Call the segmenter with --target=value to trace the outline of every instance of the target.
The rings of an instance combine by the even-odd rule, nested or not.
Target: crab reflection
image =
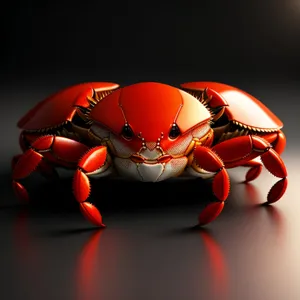
[[[68,277],[68,285],[72,288],[66,292],[71,293],[73,299],[96,299],[108,289],[110,293],[114,290],[113,285],[119,283],[118,274],[124,274],[117,268],[121,268],[119,264],[122,257],[120,253],[124,252],[124,240],[118,244],[113,241],[119,240],[121,234],[118,230],[98,229],[97,230],[84,233],[88,235],[86,240],[80,241],[84,244],[77,244],[78,249],[73,247],[71,252],[75,252],[75,257],[70,259],[72,266],[70,270],[66,270]],[[204,277],[209,283],[208,292],[213,298],[226,300],[230,298],[230,292],[233,286],[231,281],[230,274],[229,252],[231,248],[227,249],[221,234],[216,239],[210,230],[202,229],[195,227],[193,231],[199,238],[199,245],[201,256],[201,271],[205,272]],[[34,289],[37,278],[41,279],[41,276],[48,276],[46,272],[52,271],[53,266],[49,266],[44,254],[43,241],[35,234],[34,234],[28,221],[33,222],[32,218],[28,219],[28,210],[21,210],[18,215],[14,227],[14,240],[18,266],[22,275],[22,289]],[[246,184],[243,197],[250,204],[243,212],[245,217],[251,219],[255,225],[262,215],[261,211],[265,209],[268,220],[270,224],[271,235],[279,239],[281,242],[284,237],[284,220],[278,208],[274,206],[261,206],[261,197],[254,184]],[[133,248],[125,236],[126,242],[126,247]],[[236,229],[232,228],[231,235],[234,235]],[[78,236],[74,230],[72,236]],[[203,261],[207,267],[209,268],[203,268]],[[131,277],[133,274],[129,272],[127,276]],[[66,283],[62,283],[64,288],[66,288]],[[56,238],[54,237],[53,243],[56,243]],[[128,264],[135,264],[134,260]],[[107,286],[108,281],[111,287]],[[114,292],[118,294],[119,290]]]
[[[209,269],[211,277],[210,282],[210,287],[211,293],[218,298],[220,297],[224,300],[226,300],[228,296],[229,288],[229,269],[228,265],[226,261],[226,257],[221,246],[209,231],[205,230],[199,230],[200,237],[204,245],[205,251],[209,261]]]
[[[261,198],[260,193],[256,186],[248,182],[245,186],[245,197],[247,201],[252,203],[253,205],[248,211],[250,217],[254,217],[257,212],[261,210],[266,210],[266,216],[271,223],[270,227],[274,234],[273,234],[276,238],[279,244],[282,245],[284,241],[285,236],[284,232],[284,219],[278,207],[264,203],[261,203]]]
[[[104,231],[103,229],[98,229],[94,232],[93,232],[89,238],[80,251],[79,258],[77,262],[76,275],[76,279],[77,283],[76,286],[78,289],[76,295],[78,300],[87,299],[93,299],[94,296],[96,296],[98,286],[97,283],[99,280],[97,272],[100,266],[99,259],[99,248],[102,235]]]

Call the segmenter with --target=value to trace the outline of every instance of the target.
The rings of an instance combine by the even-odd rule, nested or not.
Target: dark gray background
[[[300,36],[300,5],[297,0],[277,1],[221,1],[181,1],[165,4],[161,1],[123,1],[119,4],[112,1],[84,1],[80,3],[61,1],[38,1],[8,2],[6,9],[1,10],[2,33],[1,48],[1,144],[0,267],[0,298],[5,299],[191,299],[284,299],[295,300],[300,298],[299,211],[299,152]],[[29,207],[20,207],[11,190],[10,158],[19,152],[17,121],[28,109],[51,93],[71,84],[90,81],[111,81],[126,84],[147,80],[176,84],[182,82],[202,80],[218,81],[237,86],[256,96],[282,119],[288,142],[283,156],[289,172],[289,187],[281,201],[269,207],[261,207],[270,188],[276,179],[265,170],[257,180],[248,185],[242,184],[246,169],[230,170],[232,189],[224,210],[218,219],[201,231],[193,229],[204,202],[211,200],[209,184],[199,181],[171,183],[147,184],[100,180],[93,184],[93,200],[101,209],[107,228],[102,231],[92,230],[79,212],[71,192],[71,174],[65,174],[61,182],[52,185],[34,174],[27,182],[33,200]],[[116,198],[117,191],[122,191],[122,198]],[[145,194],[151,194],[151,201],[145,198]]]

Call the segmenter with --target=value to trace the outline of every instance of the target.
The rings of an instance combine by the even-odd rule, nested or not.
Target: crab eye
[[[177,138],[180,134],[181,133],[179,127],[178,128],[177,124],[173,124],[171,129],[169,133],[169,137],[172,139],[173,139]]]
[[[121,134],[123,137],[124,138],[127,140],[131,140],[132,139],[134,135],[133,131],[130,126],[127,123],[123,126]]]

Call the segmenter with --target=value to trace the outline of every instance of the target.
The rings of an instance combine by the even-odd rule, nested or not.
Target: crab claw
[[[106,227],[104,223],[103,225],[102,218],[102,217],[99,211],[92,203],[84,202],[82,203],[80,203],[80,210],[87,220],[91,223],[96,226],[102,227]]]
[[[284,194],[287,188],[288,182],[287,178],[283,178],[274,184],[270,190],[267,196],[267,203],[274,203],[280,199]]]
[[[86,201],[90,194],[91,190],[90,182],[87,174],[94,172],[101,168],[105,163],[107,155],[107,151],[106,147],[102,146],[98,146],[91,149],[86,153],[83,156],[79,161],[77,170],[75,172],[73,180],[73,189],[74,195],[76,199],[80,204],[80,209],[85,218],[94,225],[101,227],[105,227],[102,221],[102,217],[98,209],[92,204]]]
[[[223,96],[214,90],[210,88],[206,88],[205,90],[206,94],[210,100],[208,100],[210,104],[209,104],[211,108],[221,107],[226,106],[228,106],[228,104],[226,100],[225,100]]]
[[[89,107],[90,103],[88,100],[92,98],[94,96],[95,92],[93,88],[91,87],[89,87],[87,88],[81,92],[79,94],[76,99],[74,103],[76,106],[85,107],[85,108]]]
[[[187,91],[188,92],[205,92],[202,94],[204,97],[204,102],[208,103],[209,101],[209,107],[214,108],[228,106],[228,104],[224,97],[219,93],[210,87],[207,86],[211,86],[211,82],[189,82],[187,83],[180,84],[180,87]]]
[[[217,198],[218,202],[215,202],[208,205],[205,208],[200,214],[198,220],[200,225],[204,225],[216,219],[223,209],[224,205],[224,202],[227,198],[229,193],[230,187],[229,175],[228,174],[221,159],[217,155],[217,154],[210,149],[202,146],[197,146],[194,151],[194,158],[196,165],[205,170],[209,172],[216,173],[212,183],[213,192]]]

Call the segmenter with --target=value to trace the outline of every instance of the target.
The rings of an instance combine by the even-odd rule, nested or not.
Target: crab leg
[[[88,147],[76,141],[63,137],[59,137],[51,135],[46,135],[40,137],[33,142],[30,148],[26,150],[23,154],[15,156],[12,161],[13,175],[12,173],[13,182],[12,182],[14,190],[18,198],[22,201],[29,201],[29,196],[27,190],[19,181],[27,177],[36,170],[41,171],[42,174],[47,177],[51,176],[55,176],[55,171],[51,163],[58,165],[62,164],[75,167],[79,159],[88,149]]]
[[[254,180],[255,179],[261,174],[262,168],[262,164],[260,162],[252,160],[242,165],[245,167],[250,167],[250,168],[246,174],[246,178],[245,182],[249,182]]]
[[[267,141],[273,145],[273,149],[280,155],[284,150],[286,145],[286,140],[285,136],[281,130],[279,131],[271,134],[267,134],[263,136],[263,139]],[[249,182],[257,178],[260,174],[262,170],[262,165],[260,162],[252,160],[243,165],[245,167],[250,167],[250,168],[246,175],[246,179],[245,182]]]
[[[286,138],[284,134],[280,129],[278,132],[266,133],[261,136],[263,139],[270,143],[275,151],[280,155],[282,154],[285,149],[286,145]]]
[[[222,158],[226,168],[231,168],[251,163],[250,161],[260,156],[262,162],[269,172],[275,176],[282,179],[276,182],[270,190],[267,197],[267,203],[272,203],[278,201],[283,195],[287,187],[287,171],[283,161],[277,152],[273,149],[271,144],[261,137],[254,135],[247,136],[242,136],[230,139],[216,145],[211,149],[215,152]],[[248,177],[252,174],[247,173]],[[251,172],[255,172],[250,169]]]
[[[227,198],[229,193],[230,187],[230,183],[228,174],[222,161],[215,152],[210,149],[206,147],[201,146],[197,146],[194,151],[194,159],[197,165],[206,171],[216,173],[213,180],[213,186],[212,184],[213,191],[218,200],[219,201],[207,205],[198,217],[199,225],[204,225],[214,220],[222,211],[224,206],[224,202]]]
[[[107,155],[107,150],[105,146],[99,146],[92,148],[86,153],[83,156],[79,161],[77,169],[74,176],[73,183],[73,189],[76,200],[80,203],[80,209],[85,218],[93,224],[100,227],[106,227],[102,222],[102,217],[98,209],[92,204],[86,201],[90,194],[91,188],[89,179],[87,175],[100,169],[105,163]]]
[[[76,141],[63,137],[58,137],[51,135],[47,135],[36,139],[32,144],[30,149],[26,150],[24,154],[14,157],[12,161],[13,173],[13,187],[17,196],[21,200],[29,201],[29,196],[27,190],[19,181],[27,177],[33,172],[38,169],[45,175],[53,175],[53,171],[52,166],[45,161],[44,158],[58,164],[72,166],[77,169],[74,176],[73,185],[74,194],[76,199],[80,204],[80,209],[84,216],[93,224],[99,226],[103,226],[101,214],[91,203],[85,202],[89,195],[90,191],[90,184],[86,173],[94,172],[102,167],[106,160],[106,147],[100,146],[88,150],[88,147]]]
[[[11,169],[13,170],[15,168],[16,164],[20,158],[21,158],[23,154],[19,154],[14,156],[13,157],[11,161]]]
[[[56,170],[51,164],[47,162],[43,159],[39,164],[36,169],[41,175],[47,179],[52,180],[58,179],[59,177],[59,176]],[[20,155],[15,155],[12,160],[11,165],[12,169],[14,169],[17,162],[22,156],[24,154],[18,154]]]
[[[286,139],[284,133],[280,130],[277,134],[277,138],[275,142],[274,149],[278,154],[280,154],[285,150],[286,144]]]

